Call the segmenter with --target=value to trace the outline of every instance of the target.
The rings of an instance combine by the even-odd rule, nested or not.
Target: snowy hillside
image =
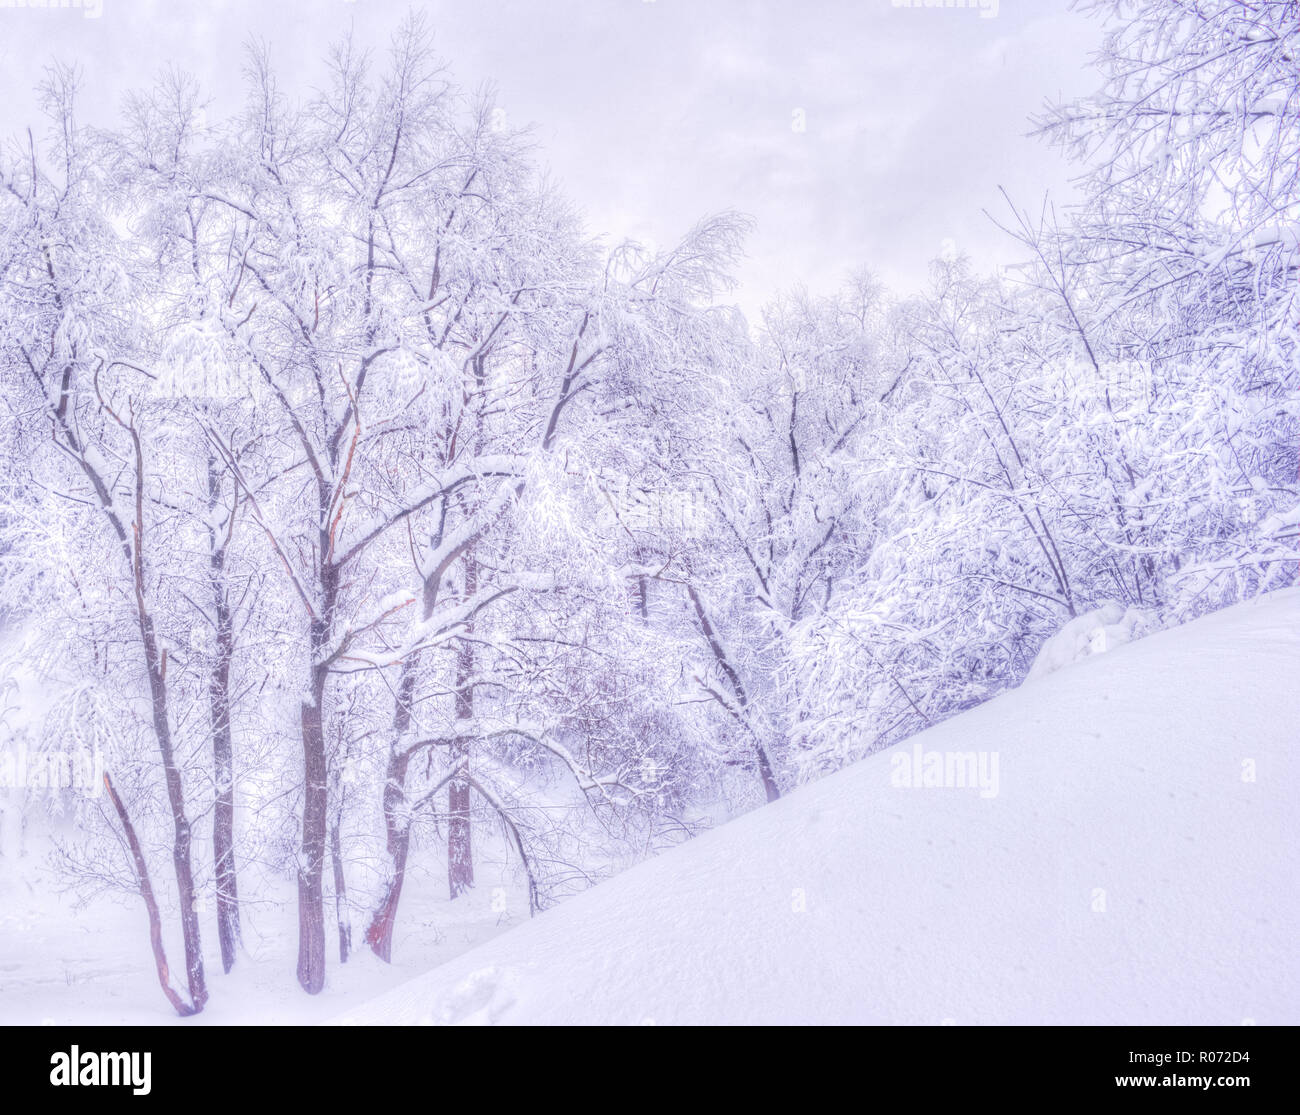
[[[1300,590],[1286,590],[1068,666],[637,867],[338,1019],[350,1023],[1188,1023],[1300,1023],[1300,986],[1293,961],[1300,923],[1300,755]],[[945,756],[945,778],[967,786],[926,786],[934,756]],[[968,767],[944,754],[977,752]]]

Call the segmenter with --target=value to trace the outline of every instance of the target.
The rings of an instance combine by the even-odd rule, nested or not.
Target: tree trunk
[[[409,758],[409,753],[393,750],[390,755],[383,797],[383,808],[386,831],[387,849],[391,862],[383,896],[366,931],[366,942],[380,959],[391,963],[392,935],[403,885],[410,838],[410,819],[406,808],[405,781]],[[405,732],[399,731],[396,736],[400,744]],[[404,705],[399,696],[399,711]]]
[[[298,865],[299,944],[297,975],[300,985],[310,994],[318,994],[325,983],[325,927],[323,875],[329,817],[328,761],[325,737],[325,695],[329,672],[328,654],[338,596],[339,568],[325,559],[320,567],[320,612],[311,619],[309,638],[311,654],[310,689],[300,708],[303,755],[303,823]],[[322,524],[328,524],[329,494],[324,488],[320,494]],[[319,543],[321,555],[329,554],[329,533],[323,527]]]
[[[322,874],[325,851],[327,819],[327,766],[323,724],[325,668],[316,665],[313,669],[313,682],[309,697],[301,706],[304,784],[303,826],[298,868],[299,944],[297,975],[300,985],[310,994],[320,993],[324,986],[325,938]],[[322,624],[313,620],[313,648],[319,644],[314,630]]]
[[[214,534],[210,562],[210,571],[216,626],[216,659],[209,687],[210,719],[212,735],[214,778],[216,790],[213,820],[213,844],[218,932],[223,969],[227,974],[232,969],[241,936],[234,846],[234,785],[232,727],[229,684],[233,646],[233,626],[224,583],[225,551],[217,545]],[[215,475],[210,464],[210,479]]]
[[[472,887],[474,883],[471,838],[470,805],[470,783],[460,780],[453,780],[448,787],[449,826],[448,831],[448,870],[450,898],[454,899]],[[457,744],[457,761],[462,761],[468,750],[467,745]]]
[[[341,817],[336,813],[330,832],[330,844],[335,892],[336,915],[339,943],[339,963],[346,963],[349,957],[351,944],[351,926],[346,897],[346,880],[343,867],[340,830]]]
[[[471,787],[468,781],[453,778],[448,787],[448,863],[449,895],[453,900],[474,885],[471,837],[470,802]],[[467,764],[469,757],[470,745],[461,729],[461,723],[470,721],[474,714],[474,653],[472,641],[462,640],[457,653],[457,686],[455,700],[458,740],[453,749],[453,764]],[[465,556],[465,596],[471,596],[477,588],[476,569],[471,554]],[[466,634],[472,634],[473,623],[467,625]]]
[[[201,948],[201,933],[196,906],[191,860],[192,832],[185,810],[183,785],[180,770],[176,764],[168,714],[165,653],[160,654],[151,617],[144,603],[143,578],[137,549],[136,587],[139,621],[144,648],[151,700],[153,723],[158,743],[174,831],[173,860],[177,882],[188,985],[191,1002],[196,1013],[202,1009],[208,997]]]
[[[755,744],[756,757],[759,773],[768,803],[779,800],[780,794],[766,751],[761,744]]]
[[[229,661],[225,659],[214,673],[211,692],[214,771],[217,792],[214,805],[213,836],[218,932],[223,968],[227,973],[232,969],[241,937],[236,868],[234,857],[234,798],[233,753],[228,699]]]
[[[392,940],[409,851],[411,817],[405,787],[411,754],[408,748],[414,695],[420,658],[418,652],[403,662],[395,703],[393,732],[382,799],[389,864],[383,895],[372,917],[365,936],[366,942],[380,959],[391,963]],[[440,575],[426,580],[423,589],[423,618],[426,623],[432,616],[441,579]]]
[[[132,858],[141,895],[146,907],[150,930],[150,941],[155,960],[157,973],[163,993],[180,1016],[188,1017],[197,1013],[199,1008],[185,1002],[172,985],[162,937],[161,918],[142,849],[132,822],[107,773],[103,777],[105,788],[123,826]]]
[[[747,715],[749,706],[748,695],[739,675],[729,660],[706,612],[700,594],[693,584],[688,582],[686,588],[700,624],[702,632],[720,668],[731,684],[737,702]],[[754,743],[756,763],[767,801],[772,802],[779,799],[780,793],[767,752],[756,737]]]

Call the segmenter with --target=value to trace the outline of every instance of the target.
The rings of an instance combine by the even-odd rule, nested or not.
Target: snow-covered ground
[[[910,1023],[1267,1024],[1300,1022],[1296,951],[1300,933],[1300,591],[1289,590],[1079,661],[633,869],[339,1017],[349,1023]],[[945,760],[944,779],[969,785],[930,786],[933,755]],[[968,766],[947,756],[973,753]]]
[[[692,1023],[714,1022],[1049,1023],[1297,1023],[1300,1017],[1295,951],[1300,935],[1300,756],[1300,592],[1293,589],[1112,650],[1089,641],[1079,660],[936,728],[649,861],[529,921],[524,896],[508,864],[483,861],[478,891],[449,904],[439,856],[416,864],[399,921],[392,967],[360,949],[346,966],[331,964],[324,994],[303,995],[294,981],[294,904],[290,884],[266,879],[245,915],[245,955],[229,977],[209,955],[213,999],[194,1024],[311,1022]],[[142,905],[133,895],[76,909],[39,875],[40,838],[29,856],[0,870],[0,1023],[180,1023],[157,990]]]
[[[478,889],[449,903],[444,860],[428,854],[415,861],[395,932],[393,965],[382,964],[363,944],[345,966],[336,963],[336,939],[331,922],[326,990],[314,998],[302,992],[295,979],[297,921],[293,883],[282,879],[256,879],[255,900],[243,906],[244,949],[230,975],[222,975],[214,932],[204,941],[211,994],[208,1006],[194,1019],[179,1019],[160,992],[149,945],[146,915],[139,896],[101,897],[79,910],[69,895],[53,893],[41,866],[46,840],[36,839],[30,854],[17,864],[0,859],[0,1025],[139,1025],[300,1024],[322,1021],[463,952],[527,918],[527,900],[511,866],[480,851]],[[179,939],[167,938],[171,956],[181,955]],[[354,939],[360,939],[363,922],[354,928]],[[249,869],[240,882],[257,878]]]

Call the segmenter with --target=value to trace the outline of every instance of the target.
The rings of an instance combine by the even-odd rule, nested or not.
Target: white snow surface
[[[1034,680],[1092,655],[1102,653],[1141,637],[1148,632],[1155,619],[1150,611],[1109,602],[1100,607],[1072,619],[1044,644],[1030,668],[1027,680]]]
[[[1079,661],[640,865],[337,1018],[351,1024],[551,1023],[1280,1024],[1300,1023],[1297,947],[1300,927],[1300,590],[1286,590]],[[922,753],[983,752],[997,755],[997,795],[973,787],[896,786],[897,758]]]

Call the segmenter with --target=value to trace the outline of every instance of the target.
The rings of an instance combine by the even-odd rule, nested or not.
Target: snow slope
[[[1300,590],[1287,590],[1087,659],[1036,681],[641,865],[389,992],[338,1020],[345,1023],[823,1023],[1088,1024],[1300,1022],[1300,820]],[[983,787],[899,785],[918,744],[923,753],[984,752]]]

